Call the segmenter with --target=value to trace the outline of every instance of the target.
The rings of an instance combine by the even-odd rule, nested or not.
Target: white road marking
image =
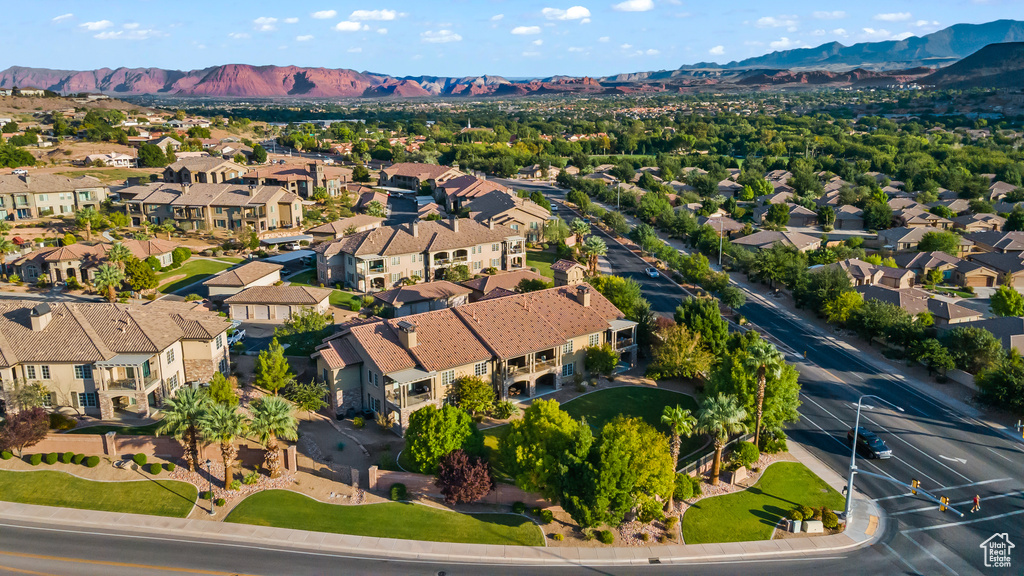
[[[873,500],[876,502],[897,499],[915,495],[909,492],[907,493],[877,498]]]
[[[882,430],[890,434],[895,438],[906,444],[923,455],[960,477],[971,483],[972,479],[962,474],[933,457],[898,435],[894,434],[869,416],[862,416],[867,420],[877,426]]]
[[[925,527],[909,529],[900,532],[902,534],[920,532],[940,529],[984,522],[1017,515],[1024,514],[1024,510],[1018,510],[1016,511],[988,517],[969,520]]]
[[[986,447],[986,451],[987,450],[1005,460],[1011,462],[1013,462],[1013,460],[1000,453],[995,450],[991,449],[993,448]]]
[[[897,516],[914,513],[938,510],[939,506],[931,506],[901,511],[889,514],[889,516]],[[999,499],[1024,495],[1024,491],[997,495],[984,498],[981,499],[982,502]],[[952,503],[951,506],[962,506],[973,503],[973,499],[974,498]]]
[[[815,422],[805,415],[803,419],[810,423],[821,431],[826,434],[827,437],[832,439],[844,447],[849,448],[849,446],[836,438],[830,433],[824,429]],[[878,472],[894,480],[898,480],[879,467],[868,461],[863,461],[874,468]],[[848,473],[848,470],[841,473],[845,474]]]
[[[960,458],[952,457],[948,457],[943,455],[939,455],[939,458],[941,458],[945,460],[950,461],[958,462],[962,464],[966,464],[967,460]]]
[[[882,545],[892,554],[911,570],[912,573],[917,574],[923,574],[918,570],[899,554],[887,543],[882,542]]]
[[[994,479],[952,486],[940,486],[933,488],[929,487],[928,490],[933,491],[943,490],[947,491],[984,485],[1000,482],[1010,481],[1013,478],[1002,478],[1000,479]],[[890,500],[913,496],[913,494],[908,492],[903,494],[888,496],[874,499],[876,502],[881,501]]]
[[[902,463],[909,468],[914,472],[923,477],[931,481],[936,485],[940,485],[940,483],[933,478],[929,476],[922,471],[912,466],[901,458],[896,456],[892,456],[892,459],[896,460]]]
[[[945,568],[951,573],[955,576],[959,576],[958,573],[951,568],[930,551],[921,544],[916,541],[905,534],[901,534],[906,538],[924,552],[930,557]]]

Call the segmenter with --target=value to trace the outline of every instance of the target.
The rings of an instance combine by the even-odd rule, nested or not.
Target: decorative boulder
[[[803,532],[810,534],[824,534],[824,527],[822,521],[818,520],[803,520],[801,528]]]

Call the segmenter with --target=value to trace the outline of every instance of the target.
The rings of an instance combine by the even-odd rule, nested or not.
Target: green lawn
[[[215,259],[217,260],[227,262],[234,264],[238,264],[246,261],[246,259],[235,257],[220,257]]]
[[[169,294],[212,276],[235,265],[230,263],[207,259],[191,259],[179,268],[156,274],[158,281],[163,282],[175,276],[185,275],[186,277],[175,281],[162,284],[159,288],[160,292]]]
[[[321,503],[298,493],[282,490],[268,490],[250,496],[240,503],[226,518],[229,522],[365,536],[443,542],[507,545],[539,546],[543,544],[543,534],[533,522],[521,516],[502,514],[467,515],[408,503],[390,503],[354,506],[347,506]]]
[[[741,492],[699,500],[686,511],[682,523],[683,536],[686,544],[714,543],[765,540],[769,539],[776,524],[788,511],[799,505],[815,507],[827,506],[834,510],[842,509],[844,498],[802,464],[793,462],[780,462],[771,465],[753,487]]]
[[[323,339],[334,333],[335,329],[333,325],[331,325],[322,330],[304,333],[278,336],[279,343],[283,345],[289,345],[285,350],[285,354],[289,356],[298,356],[309,357],[314,351],[315,347],[321,344]]]
[[[63,472],[43,470],[28,472],[0,471],[0,500],[38,505],[176,517],[187,517],[197,497],[197,489],[192,484],[170,480],[149,480],[126,482],[98,482],[82,479]]]
[[[84,176],[92,176],[104,183],[122,182],[131,177],[148,177],[153,173],[152,171],[116,168],[110,169],[93,169],[59,172],[56,174],[73,178],[78,178]]]
[[[539,274],[553,279],[553,273],[550,266],[556,261],[557,257],[553,251],[543,251],[527,250],[526,266],[537,268]]]
[[[67,432],[70,434],[96,434],[101,435],[113,431],[120,435],[144,435],[148,436],[155,435],[157,430],[160,426],[162,422],[158,421],[146,425],[138,426],[100,425],[74,429]]]
[[[332,293],[329,299],[329,303],[333,306],[346,309],[350,309],[350,304],[352,300],[360,300],[361,296],[353,293],[335,289]],[[287,281],[292,285],[319,287],[315,270],[308,270],[290,277]]]

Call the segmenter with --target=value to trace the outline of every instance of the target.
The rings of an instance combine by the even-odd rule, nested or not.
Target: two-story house
[[[216,370],[227,374],[230,365],[227,339],[228,321],[203,308],[184,303],[164,303],[140,306],[119,304],[21,301],[0,301],[0,379],[5,396],[19,386],[38,382],[50,392],[43,399],[44,406],[51,409],[83,413],[106,419],[114,418],[123,413],[145,417],[186,382],[206,382]]]
[[[318,377],[328,384],[330,405],[339,415],[350,410],[366,410],[387,415],[395,412],[399,431],[407,429],[410,414],[424,406],[442,404],[451,385],[464,377],[479,377],[491,383],[501,399],[523,400],[556,391],[579,374],[585,374],[584,358],[588,347],[610,344],[620,355],[624,363],[636,363],[635,322],[628,321],[612,303],[587,284],[519,294],[391,320],[371,319],[344,326],[341,332],[317,348],[312,357],[316,360]]]
[[[164,182],[170,183],[187,184],[207,183],[211,184],[222,183],[239,183],[244,175],[248,172],[248,168],[232,161],[217,157],[191,157],[179,159],[165,168],[163,174]]]
[[[549,210],[531,200],[499,191],[493,191],[487,194],[475,198],[467,205],[471,218],[479,222],[492,221],[497,224],[505,225],[527,238],[528,242],[539,242],[543,237],[543,226],[551,216]]]
[[[46,278],[49,283],[62,282],[72,279],[83,282],[92,281],[99,266],[107,262],[107,254],[112,246],[111,244],[88,245],[84,244],[73,244],[68,246],[42,248],[29,253],[13,262],[13,267],[22,280],[30,284],[36,283],[40,277]],[[141,260],[153,257],[163,266],[169,266],[173,261],[173,250],[180,245],[171,241],[153,239],[145,241],[127,240],[121,243],[129,250],[133,256]]]
[[[21,175],[0,175],[0,220],[22,220],[54,215],[68,215],[78,210],[88,207],[97,208],[107,197],[110,190],[97,179],[90,176],[71,178],[54,174],[25,174]]]
[[[337,196],[345,192],[345,185],[352,181],[352,169],[336,166],[328,166],[318,162],[312,162],[306,165],[274,165],[258,167],[244,175],[242,179],[243,183],[253,185],[279,186],[303,198],[311,198],[316,188],[321,187],[325,189],[330,196]]]
[[[152,183],[124,188],[120,192],[133,225],[137,226],[146,221],[159,224],[169,220],[182,230],[237,230],[248,226],[260,233],[281,228],[299,227],[302,223],[302,203],[298,196],[282,188],[274,186],[248,186],[240,184],[188,184]]]
[[[424,184],[428,184],[433,192],[438,186],[446,181],[464,175],[455,168],[430,164],[410,163],[397,163],[380,170],[378,183],[380,186],[393,187],[419,191]]]
[[[524,268],[526,260],[524,237],[509,227],[492,222],[482,223],[470,219],[462,220],[453,217],[446,221],[417,221],[407,224],[381,227],[347,236],[334,242],[316,246],[318,282],[327,285],[340,284],[362,292],[381,291],[398,285],[406,278],[430,281],[441,278],[444,268],[464,264],[471,274],[481,273],[485,269],[512,270]]]
[[[512,189],[500,184],[491,181],[480,179],[470,175],[462,175],[438,184],[434,192],[435,201],[450,213],[456,213],[473,200],[496,191],[510,195],[516,194]]]

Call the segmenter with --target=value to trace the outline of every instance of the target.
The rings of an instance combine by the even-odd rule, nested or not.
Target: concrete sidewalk
[[[660,564],[685,564],[723,560],[748,560],[787,557],[802,557],[853,550],[873,544],[883,533],[877,521],[869,521],[878,511],[871,500],[856,500],[854,524],[843,534],[808,538],[719,544],[586,548],[513,546],[443,543],[345,535],[218,522],[92,511],[0,502],[0,520],[64,530],[71,528],[109,532],[112,536],[141,537],[231,546],[289,550],[330,555],[456,563],[534,566],[602,566]]]

